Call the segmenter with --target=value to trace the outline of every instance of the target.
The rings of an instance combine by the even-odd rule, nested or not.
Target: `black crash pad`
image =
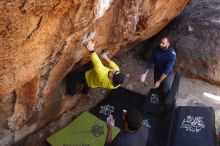
[[[175,96],[178,91],[180,80],[180,76],[177,72],[174,77],[174,79],[172,83],[171,89],[169,91],[167,95],[165,95],[158,89],[153,89],[155,88],[150,89],[150,90],[147,95],[146,99],[143,104],[141,109],[143,112],[144,113],[149,113],[159,117],[165,109],[167,111],[165,112],[170,112],[174,108],[176,100]]]
[[[164,100],[166,110],[172,110],[173,106],[175,105],[176,99],[175,97],[178,91],[180,82],[180,75],[177,73],[176,73],[173,80],[171,88],[167,96],[166,98],[165,96],[165,102]]]
[[[193,107],[188,106],[184,107],[180,107],[178,108],[176,113],[173,131],[172,138],[172,146],[216,146],[215,131],[215,117],[214,113],[213,108],[209,107]]]
[[[147,95],[146,98],[141,107],[141,111],[143,114],[148,113],[156,116],[160,116],[162,112],[162,100],[163,96],[158,89],[153,89],[154,88],[150,89],[150,90]]]
[[[89,111],[99,118],[105,121],[108,115],[111,114],[112,114],[115,119],[116,123],[115,123],[117,127],[123,128],[123,122],[124,124],[122,117],[123,109],[128,109],[132,106],[136,107],[139,110],[144,101],[146,97],[146,96],[136,92],[131,91],[127,89],[120,87],[117,89],[115,89],[110,92],[104,99],[93,108]]]
[[[145,146],[152,146],[156,144],[157,144],[158,141],[157,136],[158,126],[159,122],[159,118],[148,113],[145,113],[143,116],[143,120],[142,125],[148,128],[147,131],[148,129],[148,135],[147,135],[148,137],[147,142]]]
[[[157,144],[159,146],[171,146],[170,144],[171,140],[171,136],[173,132],[173,126],[175,118],[176,107],[174,105],[173,108],[168,110],[165,110],[160,118],[160,121],[158,127]]]

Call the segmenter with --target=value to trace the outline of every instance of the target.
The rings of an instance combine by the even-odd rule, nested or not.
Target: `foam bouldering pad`
[[[145,113],[143,116],[143,120],[142,124],[145,128],[146,126],[146,129],[148,132],[146,145],[144,146],[151,146],[156,145],[158,141],[157,136],[158,126],[159,122],[159,118],[152,115],[148,113]]]
[[[170,144],[173,131],[174,120],[175,118],[176,107],[174,105],[172,109],[163,111],[163,113],[160,118],[160,121],[158,127],[158,133],[157,137],[158,135],[157,141],[159,146],[171,146]]]
[[[106,122],[103,121],[99,119],[90,113],[89,112],[85,112],[79,116],[71,123],[67,126],[56,133],[47,138],[47,141],[50,145],[55,146],[81,146],[81,145],[88,146],[103,146],[105,141],[107,129],[106,128]],[[120,130],[119,128],[115,127],[113,129],[113,137],[115,137]]]
[[[124,124],[124,122],[122,118],[123,109],[124,109],[128,110],[131,106],[140,109],[141,105],[142,105],[144,100],[145,100],[146,96],[129,90],[121,87],[120,87],[117,89],[113,90],[100,102],[93,108],[89,111],[92,113],[102,120],[106,120],[107,116],[111,114],[112,114],[115,120],[115,123],[117,127],[123,128]]]
[[[153,89],[152,87],[148,93],[145,100],[142,104],[141,109],[142,113],[149,113],[156,116],[160,116],[162,112],[163,108],[162,110],[162,102],[163,94],[161,93],[160,92],[158,89]]]
[[[213,108],[209,107],[191,107],[188,106],[184,107],[180,107],[177,109],[175,119],[172,137],[172,146],[216,146],[215,131],[215,117]]]
[[[180,78],[181,78],[179,74],[177,73],[176,73],[173,80],[171,88],[169,91],[168,95],[165,97],[165,101],[164,101],[166,109],[171,110],[175,104],[176,100],[176,99],[175,97],[178,91],[180,82]]]
[[[175,100],[176,92],[177,94],[178,90],[180,81],[180,76],[179,74],[175,74],[174,79],[172,83],[171,89],[169,91],[167,95],[164,95],[159,89],[155,89],[153,88],[147,93],[147,97],[142,106],[142,110],[143,112],[147,112],[154,115],[158,116],[162,116],[161,115],[164,110],[172,110],[175,105],[176,98]]]

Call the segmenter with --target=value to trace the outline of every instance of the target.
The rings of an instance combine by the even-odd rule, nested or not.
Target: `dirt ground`
[[[71,110],[65,113],[58,119],[50,123],[34,133],[15,145],[16,146],[49,146],[46,141],[47,137],[62,128],[69,123],[81,112],[78,111],[84,111],[89,109],[103,98],[109,90],[103,89],[91,89],[89,93],[89,97],[85,96],[82,96],[78,104],[78,107]],[[191,106],[210,106],[214,107],[216,114],[216,122],[218,126],[220,123],[220,101],[218,102],[207,97],[203,95],[205,92],[220,96],[220,86],[211,85],[207,83],[200,80],[190,79],[183,77],[182,76],[181,80],[178,93],[176,97],[177,97],[177,105],[182,106],[188,105]],[[146,80],[146,83],[144,84],[140,82],[140,75],[145,71],[145,67],[146,61],[141,59],[140,54],[140,49],[135,49],[129,52],[124,53],[112,59],[120,66],[122,72],[126,73],[126,80],[122,87],[124,87],[137,92],[144,94],[146,94],[153,85],[153,76],[151,72]]]

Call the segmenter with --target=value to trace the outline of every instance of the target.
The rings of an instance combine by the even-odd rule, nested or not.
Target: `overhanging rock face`
[[[79,65],[85,63],[88,59],[88,54],[82,43],[92,38],[97,41],[96,46],[97,52],[104,48],[109,48],[110,54],[114,55],[129,42],[146,39],[149,38],[158,32],[169,22],[181,12],[189,0],[170,0],[166,1],[162,0],[132,0],[128,1],[122,0],[82,0],[78,1],[62,0],[50,0],[46,1],[42,0],[31,0],[27,1],[23,0],[11,1],[4,0],[0,2],[0,101],[0,127],[1,131],[0,138],[0,145],[8,145],[21,139],[61,114],[76,104],[78,97],[73,97],[67,98],[63,93],[61,86],[65,75],[77,64]]]

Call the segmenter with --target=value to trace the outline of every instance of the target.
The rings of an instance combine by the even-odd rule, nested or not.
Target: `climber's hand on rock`
[[[92,52],[93,51],[94,51],[95,42],[89,41],[86,47],[87,47],[88,51]]]

